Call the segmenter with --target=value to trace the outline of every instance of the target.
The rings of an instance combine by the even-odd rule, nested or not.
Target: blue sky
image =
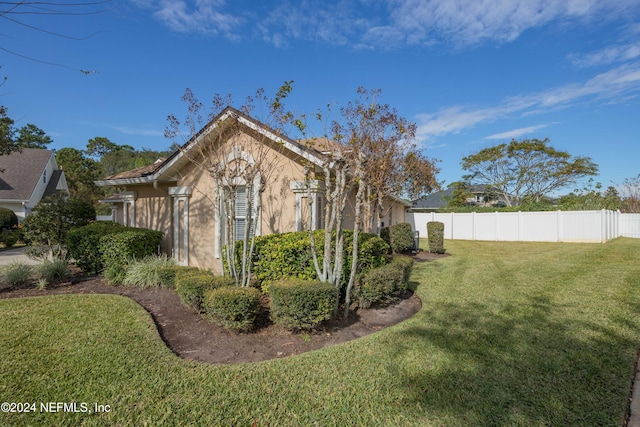
[[[640,174],[640,2],[633,0],[386,0],[319,1],[143,0],[113,0],[103,5],[79,6],[74,10],[87,12],[108,9],[102,13],[75,16],[31,14],[2,15],[48,33],[5,19],[0,28],[0,72],[8,79],[0,89],[0,102],[19,126],[34,122],[54,139],[53,148],[72,147],[83,149],[90,138],[100,136],[139,148],[166,149],[171,143],[163,137],[167,114],[184,117],[187,109],[180,98],[188,86],[205,103],[216,93],[232,94],[238,106],[259,87],[272,96],[285,80],[294,80],[294,90],[285,105],[298,113],[312,114],[330,102],[341,105],[355,98],[357,86],[383,90],[383,100],[418,125],[418,142],[428,156],[440,159],[441,179],[448,183],[461,179],[460,159],[487,147],[514,139],[550,137],[553,147],[591,158],[601,167],[597,180],[608,186]],[[78,69],[96,71],[85,76]]]

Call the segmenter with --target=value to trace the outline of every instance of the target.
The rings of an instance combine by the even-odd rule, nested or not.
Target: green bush
[[[0,278],[2,282],[11,286],[21,286],[26,284],[30,281],[32,272],[32,267],[24,262],[15,260],[17,261],[12,261],[0,270]]]
[[[105,268],[104,272],[104,276],[107,281],[112,284],[122,283],[126,276],[127,265],[134,259],[142,259],[150,255],[157,253],[162,237],[162,232],[152,230],[135,228],[129,228],[124,231],[117,233],[108,234],[101,237],[99,245],[102,256],[102,260]]]
[[[14,211],[8,208],[0,207],[0,230],[9,229],[18,226],[18,218]]]
[[[158,275],[160,287],[164,288],[175,289],[176,285],[176,277],[182,272],[188,272],[199,271],[198,267],[191,267],[175,265],[166,266],[160,267],[158,271]]]
[[[128,265],[126,269],[126,273],[122,284],[128,286],[132,286],[144,288],[154,287],[158,287],[162,286],[162,278],[160,272],[161,269],[175,265],[175,260],[169,257],[165,254],[159,255],[150,255],[140,260],[132,260]]]
[[[269,288],[270,304],[270,315],[274,323],[290,330],[296,330],[311,329],[317,326],[322,322],[331,318],[338,296],[337,288],[329,284],[317,281],[308,281],[297,279],[285,279],[271,284]]]
[[[24,240],[30,244],[27,252],[32,258],[64,258],[67,254],[67,234],[72,229],[86,225],[95,220],[95,209],[88,201],[70,198],[65,193],[56,193],[43,199],[33,209],[33,213],[25,218],[21,225],[24,232]]]
[[[205,291],[226,286],[232,286],[235,282],[229,277],[216,276],[209,271],[201,270],[181,273],[176,275],[175,282],[176,292],[181,299],[182,303],[199,311],[201,311]]]
[[[10,248],[16,244],[20,238],[20,234],[17,230],[7,229],[3,229],[0,235],[0,241],[4,244],[6,248]]]
[[[62,259],[54,259],[53,261],[49,260],[45,260],[36,266],[35,270],[37,275],[39,279],[48,284],[52,283],[56,281],[65,279],[69,274],[69,269],[67,261]]]
[[[251,331],[255,326],[257,317],[260,310],[260,291],[255,288],[247,287],[226,286],[218,288],[206,290],[204,294],[202,309],[211,319],[229,329],[241,331]]]
[[[124,231],[129,229],[115,222],[99,221],[87,225],[70,230],[67,235],[68,256],[75,261],[76,265],[86,273],[91,274],[99,274],[104,267],[100,243],[103,236]]]
[[[413,259],[406,257],[394,257],[394,259],[389,263],[360,275],[354,290],[354,299],[360,308],[368,308],[374,305],[382,305],[394,301],[407,290],[408,282],[413,264]]]
[[[286,278],[294,278],[306,280],[315,280],[317,276],[312,257],[308,232],[303,231],[256,237],[252,271],[258,285],[265,287],[275,281]],[[389,246],[377,235],[369,233],[359,233],[359,262],[358,269],[362,271],[379,266],[384,264],[389,254]],[[342,278],[343,286],[348,280],[351,268],[351,260],[353,237],[353,230],[344,230],[344,258]],[[321,266],[323,261],[324,230],[317,230],[313,232],[315,244],[318,252],[318,260]],[[240,269],[239,262],[241,260],[242,242],[236,242],[236,268]],[[332,239],[332,245],[335,250],[335,239]],[[225,263],[227,270],[229,265]]]
[[[390,243],[391,248],[393,253],[401,253],[405,252],[414,248],[414,239],[411,224],[407,223],[400,223],[389,227]]]
[[[441,222],[434,221],[427,223],[428,242],[429,246],[429,252],[441,254],[445,253],[444,244],[444,224]]]

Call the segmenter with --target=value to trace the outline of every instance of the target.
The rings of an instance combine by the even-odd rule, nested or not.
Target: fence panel
[[[640,214],[620,214],[619,230],[619,234],[625,237],[640,238]]]
[[[445,239],[511,241],[570,242],[604,242],[620,236],[640,238],[640,214],[622,214],[618,212],[600,210],[597,211],[516,212],[472,213],[408,213],[406,217],[415,230],[419,231],[421,237],[427,237],[426,222],[437,221],[445,224]]]

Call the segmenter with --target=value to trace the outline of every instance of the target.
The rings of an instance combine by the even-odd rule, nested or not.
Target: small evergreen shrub
[[[26,284],[30,281],[32,272],[32,267],[29,265],[21,261],[11,261],[7,266],[3,267],[0,271],[0,277],[3,283],[12,286],[21,286]]]
[[[56,281],[63,280],[69,275],[69,269],[67,261],[62,259],[54,259],[53,261],[49,260],[45,260],[35,267],[36,274],[40,280],[44,281],[48,284],[52,283]]]
[[[331,318],[338,296],[337,290],[333,285],[317,281],[308,281],[297,279],[285,279],[271,284],[269,289],[270,301],[270,311],[272,322],[290,330],[303,330],[315,328],[322,322]]]
[[[100,242],[100,250],[102,254],[102,260],[105,268],[104,273],[105,278],[110,284],[114,284],[122,283],[126,276],[126,272],[127,266],[132,259],[142,259],[150,255],[157,253],[162,237],[162,232],[152,230],[135,228],[129,228],[124,231],[117,233],[108,234],[101,237]]]
[[[158,268],[158,275],[160,287],[164,288],[175,289],[176,277],[181,272],[188,272],[199,271],[198,267],[191,267],[175,265],[169,265]]]
[[[159,255],[151,255],[146,257],[141,260],[134,260],[129,263],[126,269],[126,273],[122,283],[124,285],[145,288],[162,286],[162,278],[160,272],[162,268],[170,267],[175,265],[175,260],[169,257],[165,254]]]
[[[187,272],[176,276],[175,284],[176,292],[181,299],[182,303],[199,311],[201,311],[205,291],[226,286],[231,286],[236,283],[229,277],[216,276],[209,271],[201,270],[195,272]]]
[[[392,252],[396,254],[405,252],[414,248],[414,239],[411,224],[407,223],[400,223],[389,227],[390,245]]]
[[[226,328],[239,331],[249,331],[254,329],[257,317],[260,310],[260,291],[255,288],[247,287],[226,286],[218,288],[212,289],[204,291],[203,305],[202,307],[204,311],[212,320]]]
[[[271,283],[280,279],[293,278],[308,280],[313,280],[317,277],[310,248],[310,239],[307,231],[256,236],[252,271],[258,285],[265,288]],[[359,271],[377,267],[385,263],[389,254],[389,246],[377,235],[369,233],[359,233]],[[344,285],[348,280],[351,267],[351,260],[353,237],[353,230],[344,230],[344,257],[342,278]],[[318,263],[323,264],[324,230],[315,230],[313,234],[318,256]],[[239,271],[243,242],[236,242],[236,267]],[[335,238],[332,238],[332,247],[335,247]],[[228,264],[225,259],[225,267],[228,272]]]
[[[17,230],[9,229],[4,229],[0,234],[0,241],[4,244],[6,248],[10,248],[16,244],[20,238],[20,234]]]
[[[68,256],[75,261],[76,265],[86,273],[92,275],[100,273],[104,267],[100,243],[103,236],[124,231],[130,229],[117,223],[104,221],[98,221],[84,226],[69,230],[67,236]]]
[[[18,218],[14,211],[8,208],[0,207],[0,230],[9,229],[18,226]]]
[[[428,240],[429,248],[429,252],[441,254],[445,253],[444,244],[444,224],[441,222],[433,221],[427,223]]]
[[[354,299],[360,308],[368,308],[374,305],[383,305],[395,300],[407,290],[409,276],[410,276],[413,263],[413,259],[406,257],[394,257],[392,262],[372,270],[360,275],[354,291]]]

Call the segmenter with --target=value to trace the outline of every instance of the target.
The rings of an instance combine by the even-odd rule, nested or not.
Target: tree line
[[[170,154],[170,150],[158,151],[146,148],[140,150],[126,144],[120,144],[100,135],[88,140],[85,150],[67,147],[55,151],[55,155],[59,168],[63,170],[68,184],[70,197],[91,202],[98,212],[110,213],[109,207],[99,204],[99,201],[111,195],[114,190],[107,187],[99,187],[95,185],[95,181],[122,172],[151,164],[159,158],[166,157]],[[26,148],[47,149],[53,140],[45,131],[31,123],[19,128],[15,126],[15,121],[9,117],[5,107],[0,107],[0,155],[5,155],[20,151]]]

